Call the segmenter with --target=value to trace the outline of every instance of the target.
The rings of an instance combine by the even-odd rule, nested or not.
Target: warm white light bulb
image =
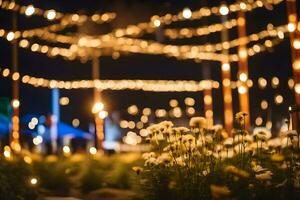
[[[228,8],[226,5],[222,5],[219,10],[220,14],[223,15],[227,15],[229,13],[229,9]]]
[[[48,10],[46,16],[48,20],[52,20],[55,19],[56,15],[56,11],[54,10]]]
[[[35,10],[35,9],[33,5],[29,5],[26,9],[25,11],[25,15],[28,16],[30,16],[34,14]]]
[[[192,14],[191,10],[188,8],[184,8],[182,14],[185,19],[187,19],[191,18]]]

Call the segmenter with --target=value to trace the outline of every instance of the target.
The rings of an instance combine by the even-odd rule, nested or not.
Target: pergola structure
[[[11,144],[13,149],[19,150],[20,146],[18,142],[19,136],[19,95],[18,88],[19,82],[41,87],[65,89],[94,88],[94,99],[96,103],[101,101],[100,91],[105,90],[137,90],[163,92],[168,91],[180,92],[185,91],[203,91],[205,115],[211,126],[213,123],[212,90],[221,86],[223,90],[224,114],[224,125],[226,130],[230,132],[233,122],[232,97],[232,88],[238,88],[240,110],[250,115],[249,100],[249,89],[254,83],[249,79],[248,64],[248,58],[265,51],[282,42],[287,34],[290,38],[295,86],[296,102],[300,103],[300,56],[299,52],[300,46],[300,27],[296,11],[296,0],[287,0],[288,24],[277,26],[269,24],[267,28],[257,33],[247,35],[245,13],[258,9],[269,9],[283,2],[283,0],[251,0],[247,1],[238,1],[230,5],[222,4],[216,7],[204,7],[194,11],[187,8],[176,14],[168,13],[162,16],[154,15],[148,22],[144,22],[117,29],[107,34],[96,36],[75,33],[68,35],[58,33],[70,26],[79,26],[89,21],[96,23],[108,23],[116,18],[118,14],[109,12],[101,14],[87,15],[64,13],[53,10],[43,10],[30,5],[22,6],[10,1],[1,1],[1,9],[11,10],[12,12],[28,16],[37,15],[54,22],[48,26],[27,30],[18,30],[16,19],[12,30],[0,29],[0,37],[5,38],[13,44],[14,54],[12,70],[6,69],[2,70],[2,76],[9,77],[13,80],[13,100],[12,104],[14,109],[12,121],[13,123]],[[183,59],[215,61],[220,62],[220,69],[222,73],[222,80],[218,81],[209,80],[197,81],[179,81],[163,80],[159,81],[143,80],[101,80],[99,73],[99,57],[106,55],[115,56],[129,53],[135,53],[161,55]],[[23,48],[52,57],[61,56],[67,60],[79,59],[83,61],[93,60],[93,71],[92,80],[77,80],[73,81],[55,80],[50,80],[40,77],[33,77],[29,75],[22,75],[18,72],[17,53],[17,47]],[[180,45],[166,44],[155,41],[142,39],[143,34],[154,34],[158,29],[162,29],[164,36],[173,39],[207,35],[218,32],[222,35],[220,43],[208,44]],[[211,24],[197,28],[164,28],[163,25],[168,25],[174,22],[194,20],[214,16],[220,16],[220,23]],[[102,120],[97,113],[95,118],[98,138],[103,139]],[[231,80],[231,66],[232,62],[238,62],[237,82]],[[237,27],[238,38],[229,41],[228,30]],[[246,128],[250,129],[250,117],[246,117]],[[228,19],[228,13],[236,13],[236,18]],[[46,41],[54,45],[43,45],[37,41]],[[68,46],[67,49],[55,44],[63,44]],[[236,49],[236,53],[231,53],[230,49]]]

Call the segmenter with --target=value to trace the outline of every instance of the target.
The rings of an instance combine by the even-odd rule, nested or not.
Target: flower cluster
[[[236,198],[243,198],[244,194],[251,193],[250,199],[255,199],[260,197],[263,193],[261,189],[267,187],[271,192],[275,188],[294,188],[298,196],[299,194],[300,179],[299,134],[295,131],[288,131],[277,137],[272,137],[271,132],[266,129],[257,129],[251,134],[243,128],[246,115],[245,113],[237,113],[236,120],[239,126],[229,134],[219,125],[208,127],[205,117],[195,117],[190,120],[190,128],[184,127],[174,127],[173,123],[169,121],[165,121],[148,127],[148,140],[152,145],[152,151],[143,154],[144,166],[147,170],[139,170],[146,181],[152,183],[147,185],[153,193],[151,196],[156,199],[166,198],[165,193],[158,189],[160,187],[171,192],[169,194],[174,199],[213,199]],[[274,195],[272,192],[268,195]]]

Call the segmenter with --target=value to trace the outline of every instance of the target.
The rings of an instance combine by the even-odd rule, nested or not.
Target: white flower
[[[267,170],[268,169],[261,167],[263,166],[257,165],[256,165],[252,167],[252,170],[257,173],[258,172],[262,172]]]
[[[145,166],[151,166],[159,164],[158,163],[156,158],[152,157],[151,157],[145,161]]]
[[[264,181],[272,179],[272,177],[273,173],[270,171],[266,171],[263,173],[255,175],[256,179],[261,180],[259,181]]]
[[[295,130],[289,130],[285,133],[287,137],[293,138],[293,137],[298,135],[297,131]]]
[[[225,139],[223,143],[226,148],[227,146],[227,148],[232,146],[233,144],[233,138],[227,138],[226,141]]]
[[[255,128],[253,132],[253,137],[259,140],[267,140],[271,138],[272,136],[272,135],[269,129],[261,127],[257,128]]]
[[[171,158],[169,154],[167,153],[162,153],[159,157],[158,155],[157,162],[157,163],[162,164],[167,164],[171,162]]]
[[[189,124],[191,127],[200,128],[200,129],[203,128],[207,128],[207,120],[203,117],[193,117],[192,119],[191,117]]]
[[[247,113],[243,112],[240,112],[236,113],[235,117],[237,122],[241,124],[244,124],[245,116],[246,118]]]

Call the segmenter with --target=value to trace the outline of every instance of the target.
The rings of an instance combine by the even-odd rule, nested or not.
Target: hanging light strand
[[[48,20],[59,20],[64,18],[68,20],[70,22],[77,22],[81,23],[88,20],[98,23],[101,23],[108,22],[116,18],[116,14],[112,12],[108,12],[101,14],[95,14],[91,16],[84,15],[78,14],[67,14],[53,10],[55,9],[44,10],[40,8],[37,8],[32,5],[22,6],[13,1],[9,1],[3,0],[5,1],[0,1],[0,8],[2,9],[16,11],[20,14],[28,16],[34,16],[32,15],[41,16]]]

